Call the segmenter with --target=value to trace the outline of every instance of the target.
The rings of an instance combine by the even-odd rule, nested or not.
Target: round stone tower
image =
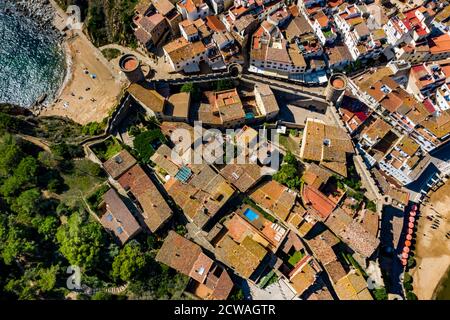
[[[338,104],[338,103],[342,97],[347,87],[347,79],[345,75],[341,74],[333,74],[330,78],[327,86],[325,90],[325,92],[326,100],[333,103],[334,104]]]
[[[119,62],[119,67],[120,65],[121,70],[126,76],[131,83],[135,83],[140,82],[145,80],[145,77],[142,70],[141,65],[137,57],[131,54],[127,54],[122,56]]]

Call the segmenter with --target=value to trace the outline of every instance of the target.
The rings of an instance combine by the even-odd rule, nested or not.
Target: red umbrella
[[[415,211],[411,211],[410,214],[411,217],[415,217],[416,216],[416,212]]]
[[[406,259],[402,259],[401,261],[403,266],[406,266],[407,264],[407,260]]]
[[[407,234],[406,237],[407,240],[412,240],[412,235],[411,234]]]
[[[409,228],[408,231],[408,235],[412,235],[414,232],[412,228]]]
[[[416,222],[415,221],[415,218],[413,217],[409,217],[409,221],[412,223]]]
[[[405,246],[408,247],[412,246],[411,245],[411,241],[407,240],[405,242]]]
[[[410,250],[408,246],[407,248],[406,245],[403,249],[404,254],[405,253],[409,253]]]
[[[402,256],[403,259],[407,259],[409,255],[407,254],[409,253],[403,253]]]
[[[414,223],[410,222],[408,225],[408,226],[410,229],[414,228]]]

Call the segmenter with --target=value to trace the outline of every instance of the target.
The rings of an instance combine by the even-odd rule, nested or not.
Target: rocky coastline
[[[49,0],[5,0],[1,8],[6,12],[22,15],[30,18],[38,25],[39,29],[49,37],[55,40],[62,50],[66,52],[66,69],[70,64],[70,60],[67,56],[66,48],[64,42],[65,38],[65,34],[56,28],[54,24],[54,20],[56,12],[54,7]],[[28,107],[28,110],[32,112],[36,115],[39,115],[43,108],[45,108],[50,101],[47,102],[48,94],[44,94],[36,100],[34,104]],[[66,75],[64,80],[56,95],[57,96],[61,91],[67,81],[67,69],[66,71]]]
[[[55,11],[49,0],[6,0],[5,4],[6,6],[6,11],[13,11],[18,12],[32,18],[41,27],[43,32],[49,32],[55,37],[60,40],[63,38],[59,31],[55,28],[53,24],[53,20],[55,15]]]

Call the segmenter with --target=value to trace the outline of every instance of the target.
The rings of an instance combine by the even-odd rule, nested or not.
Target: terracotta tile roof
[[[256,84],[254,89],[256,94],[261,98],[265,112],[268,113],[278,112],[279,110],[278,102],[277,101],[274,94],[269,85],[263,84]],[[258,105],[258,100],[257,103]]]
[[[380,242],[379,239],[374,236],[370,233],[358,222],[351,219],[343,210],[339,208],[333,212],[333,213],[325,223],[336,235],[352,249],[367,258],[371,256],[378,247]]]
[[[230,294],[233,288],[234,284],[227,271],[222,267],[216,264],[210,272],[206,280],[205,285],[209,288],[213,290],[209,299],[212,300],[226,300]],[[221,275],[217,276],[218,272]]]
[[[336,283],[341,279],[346,276],[347,273],[340,262],[336,260],[334,260],[324,266],[325,269],[330,278],[333,283]]]
[[[261,169],[257,164],[227,164],[220,172],[222,176],[223,176],[242,192],[246,192],[250,188],[259,181],[262,176]]]
[[[446,33],[442,35],[431,39],[429,43],[430,46],[429,49],[432,54],[438,54],[450,51],[450,34]]]
[[[340,175],[344,177],[347,177],[347,164],[344,162],[333,162],[327,161],[329,162],[320,162],[320,165]]]
[[[219,112],[222,123],[226,123],[232,121],[245,118],[245,114],[242,103],[236,88],[234,89],[219,91],[214,93],[214,100],[215,106]]]
[[[248,279],[254,272],[260,264],[262,259],[255,255],[244,246],[237,243],[233,240],[226,234],[216,245],[216,255],[218,259],[222,261],[243,277]],[[260,246],[258,243],[256,246]],[[246,240],[249,241],[254,241],[252,240]]]
[[[406,136],[404,136],[399,142],[397,145],[401,150],[407,154],[412,157],[418,150],[420,146],[412,139],[410,137]]]
[[[214,16],[207,16],[206,19],[207,22],[206,23],[208,27],[212,30],[216,32],[221,32],[226,31],[226,27],[225,26],[220,20],[217,16],[213,15]]]
[[[308,244],[311,249],[323,265],[325,265],[331,262],[336,260],[337,258],[332,248],[326,241],[322,239],[320,235],[308,241]]]
[[[344,277],[337,282],[335,286],[335,290],[340,300],[373,300],[373,299],[368,291],[367,283],[363,277],[359,273],[353,272]]]
[[[346,160],[346,154],[354,152],[352,143],[346,132],[339,127],[327,125],[323,122],[311,119],[308,118],[302,141],[300,156],[304,159],[315,161],[322,161],[341,162],[345,164]]]
[[[156,231],[172,216],[172,211],[150,178],[138,164],[137,164],[122,175],[118,180],[120,184],[127,192],[131,192],[138,202],[143,215],[144,221],[152,233]]]
[[[207,49],[201,41],[191,42],[187,41],[184,37],[180,37],[167,44],[163,47],[164,51],[168,54],[173,63],[178,63],[182,61],[189,60],[199,54],[203,54]]]
[[[169,103],[167,107],[165,108],[164,113],[167,115],[174,117],[188,119],[191,99],[190,93],[189,93],[182,92],[171,95],[168,100]]]
[[[173,231],[169,231],[169,233],[157,254],[155,259],[159,262],[163,263],[183,274],[190,275],[194,266],[202,253],[202,250],[200,246],[179,235]],[[208,268],[205,273],[205,276],[211,266],[212,262],[205,259],[206,262],[205,269]]]
[[[290,279],[290,282],[292,286],[298,295],[300,295],[303,293],[315,282],[316,272],[313,267],[312,267],[308,264],[307,264],[302,268],[303,269]]]
[[[165,16],[175,9],[175,6],[168,0],[152,0],[152,2],[158,12],[164,16]]]
[[[106,211],[101,218],[101,224],[107,229],[114,233],[114,234],[119,240],[121,244],[125,243],[136,234],[141,230],[139,225],[134,217],[122,200],[119,195],[114,189],[110,189],[110,190],[106,192],[104,196],[104,200],[106,205]]]
[[[190,165],[193,172],[193,176],[190,181],[184,183],[176,179],[172,178],[165,184],[165,188],[174,200],[177,205],[181,207],[184,213],[199,227],[203,227],[209,219],[215,215],[233,195],[235,191],[229,183],[220,175],[207,165]]]
[[[145,107],[153,111],[162,113],[164,109],[165,103],[165,98],[160,95],[157,91],[147,88],[142,85],[135,83],[130,85],[127,91],[132,95],[134,99],[135,99]]]
[[[362,130],[361,135],[366,135],[373,141],[377,141],[378,139],[382,139],[392,128],[392,126],[380,118],[377,118],[376,120]]]
[[[148,32],[142,28],[137,28],[134,32],[136,38],[139,42],[145,44],[143,45],[147,45],[152,39],[152,35]]]
[[[302,191],[302,198],[303,202],[308,208],[313,209],[313,212],[318,214],[322,219],[325,219],[331,214],[335,207],[335,204],[330,200],[321,192],[317,189],[311,186],[305,185]]]
[[[127,151],[124,149],[110,159],[103,163],[103,166],[106,172],[114,179],[116,179],[129,169],[134,166],[137,162],[135,158]]]
[[[265,209],[272,212],[282,220],[286,220],[289,214],[295,203],[296,198],[297,194],[286,187],[276,181],[272,180],[257,188],[248,196],[260,206]]]
[[[378,233],[379,223],[379,217],[377,213],[370,210],[366,209],[362,220],[362,224],[365,230],[367,230],[373,237],[377,237]]]
[[[153,163],[167,172],[170,176],[174,177],[178,172],[180,168],[180,166],[173,162],[171,157],[172,151],[167,145],[163,144],[156,151],[150,159]]]
[[[310,163],[303,174],[302,178],[305,183],[317,189],[319,189],[322,185],[326,183],[331,176],[330,172],[324,169],[323,169],[314,163]]]

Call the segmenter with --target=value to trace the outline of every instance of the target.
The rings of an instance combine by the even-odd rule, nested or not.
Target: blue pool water
[[[259,215],[249,208],[248,208],[243,212],[245,213],[243,213],[245,217],[249,219],[250,222],[251,220],[251,222],[259,218]]]

